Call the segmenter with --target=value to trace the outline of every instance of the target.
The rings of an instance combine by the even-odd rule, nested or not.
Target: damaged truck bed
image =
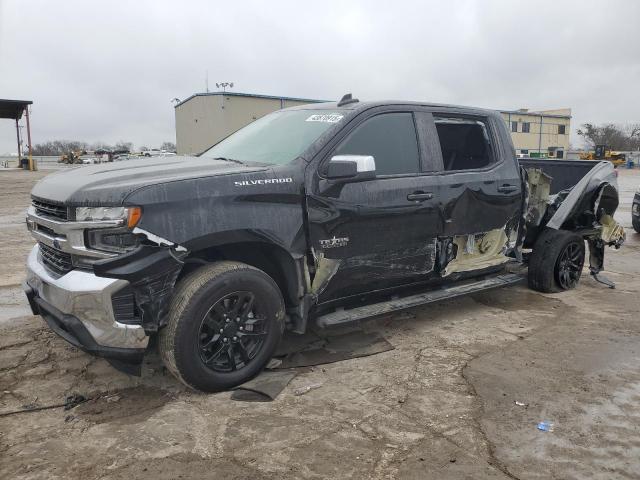
[[[474,291],[510,284],[521,279],[512,268],[526,268],[530,287],[547,293],[576,287],[585,261],[585,241],[589,246],[589,270],[597,281],[613,286],[602,276],[605,246],[621,246],[625,231],[612,219],[618,203],[615,171],[610,163],[516,159],[508,130],[497,112],[471,108],[407,102],[360,102],[347,94],[340,102],[310,105],[281,110],[259,119],[196,157],[168,157],[82,167],[51,175],[34,187],[26,222],[37,243],[30,255],[25,290],[33,310],[66,340],[93,354],[103,356],[120,369],[136,374],[151,337],[158,335],[160,352],[169,370],[190,387],[212,392],[238,385],[259,373],[271,358],[284,329],[303,334],[312,324],[323,326],[357,320]]]

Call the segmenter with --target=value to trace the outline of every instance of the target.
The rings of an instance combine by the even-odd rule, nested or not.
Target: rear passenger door
[[[429,278],[433,273],[436,251],[436,240],[440,226],[436,204],[437,179],[424,170],[424,149],[418,133],[420,123],[411,107],[384,107],[362,113],[343,130],[320,156],[318,167],[309,169],[313,175],[308,189],[307,206],[311,244],[316,255],[317,269],[312,287],[321,304],[346,297],[403,286]],[[325,177],[326,164],[334,155],[365,155],[375,157],[376,179],[355,182],[330,180]]]
[[[438,169],[439,183],[439,207],[443,221],[442,250],[451,252],[445,260],[440,274],[445,277],[453,273],[481,271],[501,264],[508,260],[507,255],[516,244],[518,223],[520,219],[522,195],[519,169],[510,146],[502,140],[508,133],[502,120],[488,115],[466,115],[453,111],[433,111],[433,118],[441,154],[441,164]],[[453,246],[447,247],[447,242],[451,242]]]

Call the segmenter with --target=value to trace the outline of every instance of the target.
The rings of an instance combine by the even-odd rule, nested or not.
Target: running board
[[[525,280],[522,275],[507,273],[477,281],[433,290],[423,293],[346,310],[342,309],[318,317],[316,321],[319,327],[325,327],[342,324],[379,316],[398,311],[472,293],[515,284]]]

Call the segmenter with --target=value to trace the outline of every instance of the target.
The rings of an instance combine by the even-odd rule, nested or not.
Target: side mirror
[[[336,155],[331,158],[327,170],[327,178],[334,180],[346,180],[357,181],[370,180],[375,178],[375,161],[373,156],[357,155]]]

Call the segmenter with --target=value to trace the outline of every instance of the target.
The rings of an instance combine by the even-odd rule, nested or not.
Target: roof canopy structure
[[[20,166],[22,163],[22,156],[19,120],[21,119],[24,113],[26,118],[28,149],[28,155],[29,159],[28,166],[29,170],[34,170],[34,166],[32,156],[31,136],[29,116],[29,105],[33,105],[33,102],[29,100],[18,100],[0,99],[0,119],[11,119],[15,121],[18,152],[18,161]]]
[[[0,99],[0,118],[7,119],[11,119],[20,120],[27,106],[33,104],[33,102],[29,100],[16,100]]]

